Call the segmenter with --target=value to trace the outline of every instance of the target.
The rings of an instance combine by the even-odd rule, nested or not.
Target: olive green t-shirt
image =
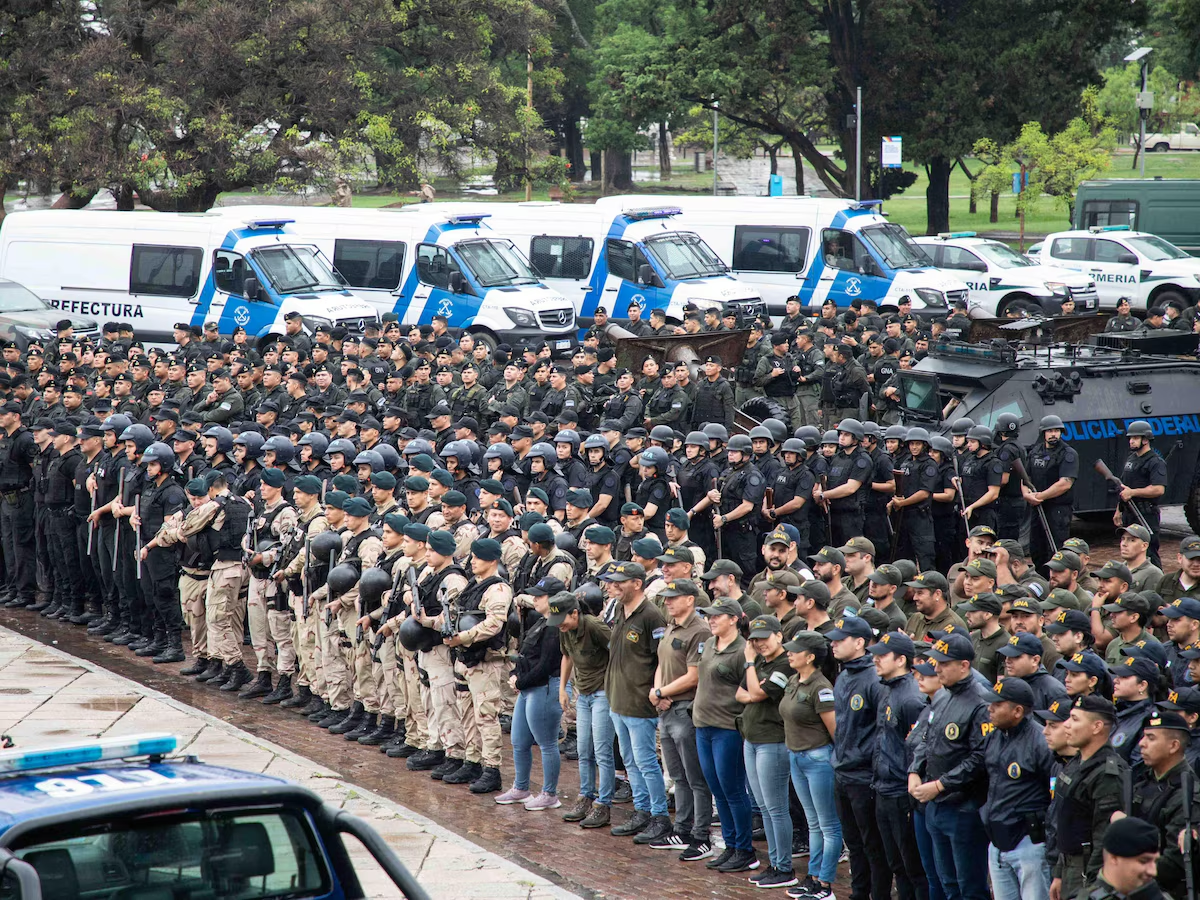
[[[790,751],[800,752],[815,749],[833,743],[820,713],[834,710],[834,694],[832,686],[819,669],[802,682],[795,673],[790,678],[779,705],[779,711],[783,720],[787,746]]]
[[[572,679],[578,694],[592,694],[604,689],[605,675],[609,660],[609,644],[611,633],[609,626],[596,616],[583,614],[580,619],[578,628],[572,631],[565,631],[558,633],[561,652],[570,658],[573,669]]]
[[[754,664],[760,687],[766,695],[766,699],[756,703],[747,703],[741,716],[741,734],[746,741],[761,744],[785,742],[784,726],[779,710],[779,704],[791,673],[786,653],[780,653],[773,661],[767,661],[761,656],[757,657]]]
[[[698,682],[692,707],[692,717],[695,727],[710,727],[731,730],[737,730],[736,718],[743,712],[744,705],[736,700],[736,691],[741,683],[744,670],[745,640],[739,635],[725,648],[718,650],[716,638],[710,635],[703,643],[698,666]]]
[[[659,684],[664,686],[685,675],[689,666],[698,666],[702,647],[707,639],[711,639],[712,635],[704,619],[693,612],[682,626],[672,621],[668,624],[663,638],[658,645]],[[696,690],[692,688],[684,692],[670,695],[673,702],[683,702],[693,700]]]
[[[605,689],[611,712],[620,715],[643,718],[657,718],[657,711],[649,700],[657,663],[657,647],[666,630],[666,618],[653,602],[644,599],[627,618],[623,604],[618,606],[609,644],[609,662],[605,679]]]

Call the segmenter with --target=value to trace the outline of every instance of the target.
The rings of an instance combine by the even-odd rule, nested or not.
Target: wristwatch
[[[663,695],[660,688],[656,688],[654,693],[657,699],[663,699]]]

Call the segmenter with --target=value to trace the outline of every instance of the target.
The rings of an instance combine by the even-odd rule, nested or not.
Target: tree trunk
[[[632,154],[627,151],[604,150],[604,157],[606,188],[617,191],[626,191],[632,189]]]
[[[590,153],[590,162],[589,166],[590,180],[596,184],[600,184],[602,179],[603,166],[602,159],[602,151],[592,150]]]
[[[1134,141],[1135,149],[1132,160],[1132,169],[1136,170],[1138,167],[1139,156],[1142,150],[1140,143],[1140,134],[1139,139]]]
[[[766,148],[770,162],[769,171],[771,175],[778,175],[778,146],[774,146]]]
[[[135,208],[136,194],[134,186],[127,183],[110,190],[116,202],[117,209],[121,211],[131,211]]]
[[[993,191],[990,196],[990,207],[989,222],[994,224],[998,222],[998,218],[999,192]]]
[[[791,149],[795,167],[795,179],[797,196],[805,196],[805,188],[804,171],[802,163],[803,156],[800,148],[797,142],[790,141],[789,145]]]
[[[577,118],[567,122],[564,129],[564,140],[566,155],[570,168],[570,181],[574,183],[583,182],[585,174],[585,164],[581,133]]]
[[[936,234],[950,230],[949,215],[949,183],[953,162],[945,157],[937,156],[932,158],[926,167],[929,179],[927,190],[927,234]]]
[[[4,179],[0,177],[0,222],[1,224],[6,214],[4,203],[7,189],[7,186]]]
[[[82,209],[87,206],[95,196],[96,191],[89,191],[82,193],[76,193],[71,190],[71,185],[61,185],[62,194],[52,203],[52,208],[57,209]]]
[[[672,164],[666,122],[662,121],[658,126],[659,159],[660,171],[660,179],[663,181],[670,181],[672,173]]]

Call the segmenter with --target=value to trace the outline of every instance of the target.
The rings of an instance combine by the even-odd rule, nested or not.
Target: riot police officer
[[[962,458],[960,470],[961,484],[969,527],[986,526],[995,530],[997,522],[997,504],[1003,480],[1003,466],[991,452],[992,432],[985,426],[974,426],[968,433],[966,442],[967,454]]]
[[[36,603],[34,506],[30,483],[33,476],[33,465],[37,457],[37,449],[32,436],[22,423],[21,403],[10,399],[0,410],[0,495],[0,530],[7,583],[3,598],[5,602],[19,600],[27,607]]]
[[[767,511],[772,523],[791,524],[796,528],[800,536],[797,542],[797,555],[799,559],[807,559],[810,547],[810,519],[808,506],[811,505],[814,482],[812,471],[806,464],[807,453],[803,440],[791,438],[783,442],[781,455],[784,466],[778,471],[773,485],[773,506]]]
[[[718,480],[718,487],[708,492],[708,500],[719,508],[712,518],[714,528],[722,545],[722,556],[737,563],[744,573],[754,573],[759,568],[756,535],[756,523],[767,485],[761,473],[752,462],[752,443],[746,435],[736,435],[729,439],[728,448],[729,464]]]
[[[1114,523],[1119,527],[1140,522],[1136,514],[1140,512],[1151,533],[1151,539],[1148,555],[1153,563],[1161,568],[1158,533],[1161,523],[1159,504],[1167,483],[1167,466],[1165,460],[1152,446],[1153,432],[1148,422],[1139,420],[1129,424],[1126,431],[1130,452],[1123,466],[1120,478],[1123,488],[1118,495],[1124,505],[1119,505],[1114,517]]]
[[[925,428],[915,427],[907,432],[908,457],[901,464],[896,494],[888,505],[889,512],[898,511],[893,527],[900,537],[896,545],[898,557],[916,560],[920,572],[934,568],[936,560],[936,544],[932,510],[933,504],[932,498],[939,485],[939,468],[928,453],[932,439]]]
[[[1059,416],[1044,416],[1039,423],[1040,440],[1028,453],[1028,473],[1034,487],[1022,485],[1023,496],[1029,504],[1042,507],[1050,531],[1049,542],[1043,528],[1032,528],[1030,554],[1036,567],[1040,568],[1057,550],[1068,537],[1073,510],[1073,484],[1079,473],[1079,458],[1077,452],[1061,439],[1065,425]]]
[[[996,530],[999,538],[1020,541],[1023,529],[1026,523],[1028,510],[1021,492],[1021,480],[1013,470],[1013,462],[1018,460],[1024,468],[1026,461],[1026,453],[1018,439],[1020,424],[1019,417],[1011,413],[1002,413],[996,420],[994,456],[1001,464],[1003,471],[1002,482],[996,507],[997,519]]]
[[[868,485],[873,466],[871,459],[859,446],[864,432],[862,425],[857,419],[843,418],[837,429],[838,451],[830,458],[825,484],[814,488],[813,497],[815,502],[828,505],[833,545],[841,546],[852,537],[862,536],[864,515],[862,499],[864,485]],[[758,567],[752,564],[750,571]]]
[[[165,520],[188,506],[183,490],[172,475],[176,460],[173,450],[164,443],[155,442],[143,452],[142,460],[145,467],[145,478],[136,515],[140,534],[152,536],[140,550],[138,565],[146,568],[145,590],[152,604],[156,627],[154,642],[138,655],[152,655],[153,662],[162,664],[185,661],[181,640],[182,620],[178,589],[179,570],[177,549],[159,547],[155,539]],[[151,649],[156,649],[156,654],[147,653]]]

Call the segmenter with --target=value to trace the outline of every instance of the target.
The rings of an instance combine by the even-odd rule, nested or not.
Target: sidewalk
[[[577,896],[451,832],[432,821],[378,795],[342,780],[335,772],[135,682],[0,627],[0,733],[9,735],[20,749],[99,736],[166,731],[179,736],[182,752],[196,755],[206,762],[283,777],[312,789],[326,800],[363,818],[380,832],[433,898],[463,900],[566,900]],[[397,890],[361,846],[348,847],[369,898],[395,898]]]

